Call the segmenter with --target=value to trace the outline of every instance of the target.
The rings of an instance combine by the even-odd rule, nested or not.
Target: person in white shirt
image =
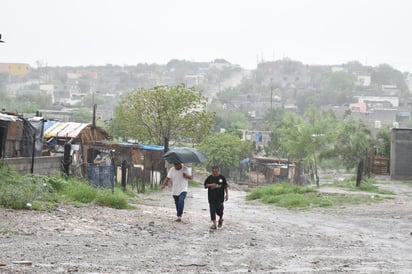
[[[161,188],[164,189],[171,180],[173,184],[172,193],[176,207],[177,217],[176,221],[181,223],[184,208],[184,204],[188,189],[188,180],[193,178],[190,171],[186,166],[184,166],[180,163],[175,163],[173,167],[169,171],[163,183]]]

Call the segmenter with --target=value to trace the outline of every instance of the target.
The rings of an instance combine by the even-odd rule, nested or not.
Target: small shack
[[[90,151],[97,142],[110,139],[109,134],[103,129],[87,123],[63,122],[50,121],[45,124],[44,137],[44,141],[43,155],[64,155],[69,146],[69,158],[64,160],[66,165],[70,165],[70,174],[85,178],[87,174],[87,163],[93,162],[94,158],[90,159],[91,155]]]
[[[254,175],[251,174],[251,181],[258,183],[272,183],[282,181],[289,181],[294,179],[295,173],[295,163],[292,162],[286,159],[266,157],[258,157],[256,156],[251,159],[251,169],[254,173]],[[260,177],[263,175],[264,180]]]
[[[43,140],[42,136],[43,134],[43,118],[41,117],[25,118],[21,116],[3,112],[0,112],[0,158],[11,158],[24,157],[41,156]]]
[[[124,142],[102,141],[100,142],[95,142],[89,150],[89,159],[99,158],[100,163],[94,163],[94,164],[107,165],[108,163],[107,159],[111,159],[111,163],[114,167],[115,171],[115,176],[118,182],[122,181],[121,174],[122,168],[126,168],[126,184],[131,183],[141,182],[154,184],[160,182],[162,169],[164,166],[164,161],[161,156],[164,154],[164,146],[138,144],[136,143]],[[94,161],[89,161],[88,164],[93,164]]]

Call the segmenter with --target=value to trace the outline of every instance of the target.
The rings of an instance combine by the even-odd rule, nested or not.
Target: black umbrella
[[[193,148],[183,147],[174,147],[169,151],[165,153],[165,154],[161,156],[170,163],[200,163],[206,160],[207,160],[207,158],[202,152],[198,150]]]

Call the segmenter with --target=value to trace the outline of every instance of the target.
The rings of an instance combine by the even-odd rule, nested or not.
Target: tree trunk
[[[165,179],[167,175],[166,160],[163,160],[163,166],[161,170],[161,181],[162,183]],[[164,137],[164,153],[168,152],[169,150],[169,141],[168,137]]]
[[[319,188],[320,187],[319,183],[319,179],[317,165],[316,155],[314,154],[313,153],[314,161],[314,166],[315,176],[317,188]]]
[[[303,174],[302,169],[302,162],[300,161],[298,162],[296,162],[295,169],[295,171],[293,181],[294,184],[301,185],[303,184],[301,176]]]
[[[364,161],[363,159],[359,162],[357,170],[356,187],[359,187],[361,183],[362,179],[362,177],[364,166]]]

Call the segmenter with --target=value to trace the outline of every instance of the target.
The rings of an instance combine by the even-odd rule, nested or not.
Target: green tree
[[[391,133],[391,130],[387,128],[381,128],[378,132],[376,136],[376,142],[375,140],[376,146],[377,154],[382,155],[386,157],[390,157]]]
[[[404,93],[408,91],[408,88],[406,84],[405,79],[403,75],[400,71],[393,68],[390,65],[386,64],[381,64],[374,69],[371,75],[371,82],[377,86],[380,87],[383,85],[396,85],[400,90],[400,91]]]
[[[248,156],[251,146],[249,142],[245,142],[240,140],[240,138],[231,134],[223,133],[217,133],[207,136],[201,143],[199,148],[207,155],[208,159],[208,165],[216,165],[220,166],[223,170],[229,170],[232,168],[238,167],[240,160]]]
[[[330,113],[323,113],[314,108],[309,108],[305,113],[304,118],[292,113],[286,113],[278,129],[275,129],[273,135],[277,136],[277,141],[279,145],[279,150],[284,151],[289,158],[295,161],[299,161],[303,160],[304,164],[310,167],[315,177],[317,186],[319,187],[318,165],[328,148],[328,144],[330,141],[333,130],[331,126],[333,118]]]
[[[140,142],[146,142],[158,145],[164,145],[167,149],[170,141],[186,140],[188,138],[199,141],[208,134],[213,126],[214,118],[214,113],[208,112],[206,110],[207,99],[200,92],[196,92],[194,88],[187,88],[184,84],[173,86],[156,86],[152,88],[142,88],[129,92],[116,108],[113,122],[116,124],[117,134],[124,137],[137,139]]]
[[[357,168],[357,173],[356,186],[360,186],[364,167],[364,160],[367,156],[372,140],[370,129],[361,121],[345,120],[343,122],[339,123],[337,127],[334,146],[333,147],[331,156],[338,158],[341,162],[348,170],[353,168]]]
[[[271,130],[270,139],[266,147],[264,147],[265,152],[266,156],[275,156],[280,158],[286,157],[286,154],[281,143],[281,139],[279,131],[277,130],[280,126],[285,115],[285,109],[275,109],[269,110],[266,114],[263,122],[263,126],[265,130]]]
[[[323,85],[323,90],[321,96],[318,97],[318,100],[320,100],[320,105],[340,105],[351,102],[352,96],[352,90],[355,84],[356,78],[353,74],[347,72],[341,71],[333,72],[329,74],[326,80]]]
[[[218,114],[217,115],[217,119],[218,118],[216,122],[217,131],[218,131],[222,128],[224,128],[228,133],[241,134],[240,130],[245,129],[250,129],[250,123],[247,116],[244,112],[236,111],[225,111],[227,112],[222,112]]]

